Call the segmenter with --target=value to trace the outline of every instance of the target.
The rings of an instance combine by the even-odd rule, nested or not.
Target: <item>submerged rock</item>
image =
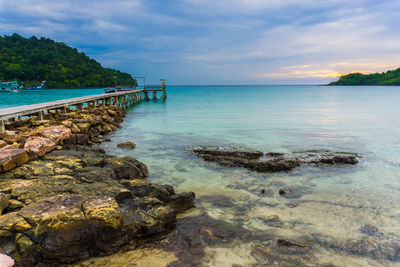
[[[285,187],[280,189],[279,192],[280,195],[286,198],[299,198],[308,193],[310,193],[310,191],[307,187],[297,186],[288,186],[290,187]]]
[[[304,243],[290,241],[283,239],[278,239],[277,244],[277,245],[281,250],[285,250],[285,252],[294,253],[303,253],[307,251],[309,247],[309,245]]]
[[[370,236],[383,236],[383,233],[379,231],[379,229],[377,227],[367,224],[360,228],[360,232],[366,234]]]
[[[202,158],[207,161],[213,161],[225,166],[236,167],[241,167],[260,172],[272,172],[289,171],[304,164],[323,165],[354,165],[358,163],[357,157],[355,154],[323,152],[283,153],[267,153],[265,154],[259,151],[254,151],[245,149],[228,147],[202,147],[193,149],[193,151],[197,156]]]
[[[124,143],[119,143],[117,146],[117,147],[130,149],[134,149],[136,146],[137,145],[133,142],[122,142]]]

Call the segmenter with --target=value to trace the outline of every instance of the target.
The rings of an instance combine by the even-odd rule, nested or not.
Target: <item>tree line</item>
[[[70,47],[64,43],[60,42],[56,42],[48,38],[38,38],[34,36],[29,38],[25,38],[15,33],[10,36],[0,36],[0,79],[3,81],[9,81],[16,80],[20,82],[24,82],[24,87],[40,84],[41,81],[46,80],[45,86],[49,88],[72,88],[95,87],[105,87],[119,85],[136,85],[136,80],[128,73],[123,72],[114,69],[102,67],[100,63],[89,57],[75,48]]]
[[[381,73],[366,74],[356,73],[352,73],[345,75],[341,76],[338,81],[332,82],[328,85],[400,85],[400,68]]]

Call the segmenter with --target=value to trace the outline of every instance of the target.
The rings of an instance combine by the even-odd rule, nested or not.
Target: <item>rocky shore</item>
[[[107,155],[101,150],[86,145],[104,141],[104,134],[117,129],[125,114],[123,110],[115,107],[106,109],[99,107],[61,114],[52,112],[46,116],[44,122],[33,119],[19,120],[7,125],[8,132],[1,135],[0,167],[0,206],[2,213],[0,217],[0,253],[11,256],[16,262],[15,266],[32,266],[36,264],[55,265],[76,262],[86,258],[114,253],[127,244],[168,232],[175,227],[177,214],[193,206],[195,196],[193,192],[175,194],[173,186],[153,184],[147,180],[149,175],[146,165],[130,157],[119,157]]]

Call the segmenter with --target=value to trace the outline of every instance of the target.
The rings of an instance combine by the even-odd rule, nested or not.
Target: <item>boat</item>
[[[0,92],[21,92],[22,86],[16,81],[12,81],[10,82],[1,82],[0,87],[1,85]]]
[[[40,85],[34,86],[29,87],[28,89],[32,90],[33,89],[44,89],[44,85],[46,81],[44,81],[46,80],[42,81]]]
[[[116,88],[108,88],[104,89],[104,91],[105,94],[111,93],[113,93],[117,92]]]

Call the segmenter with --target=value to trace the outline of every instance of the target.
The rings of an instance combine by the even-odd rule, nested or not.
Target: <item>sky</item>
[[[163,77],[170,84],[321,84],[336,80],[338,76],[351,72],[380,72],[400,67],[400,0],[241,0],[42,0],[0,0],[0,35],[9,35],[16,32],[26,37],[34,36],[51,38],[77,48],[105,66],[119,69],[137,76],[146,76],[147,81],[156,82]]]

